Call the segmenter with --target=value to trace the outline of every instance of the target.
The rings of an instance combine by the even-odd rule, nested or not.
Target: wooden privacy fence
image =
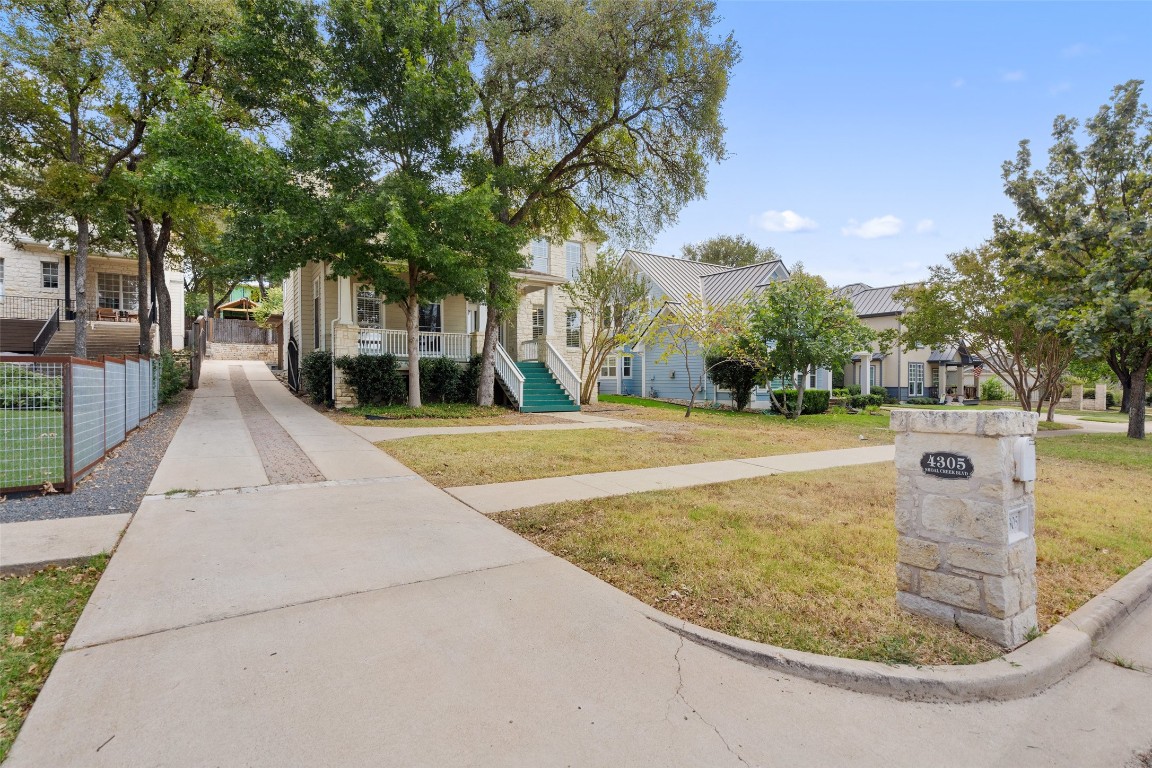
[[[275,334],[274,329],[261,327],[255,321],[232,318],[214,318],[209,320],[209,340],[216,343],[265,344],[275,344]]]
[[[101,460],[144,420],[157,411],[161,360],[145,356],[105,357],[99,362],[64,356],[0,356],[0,492],[44,489],[47,485],[71,493],[77,481],[90,472]]]

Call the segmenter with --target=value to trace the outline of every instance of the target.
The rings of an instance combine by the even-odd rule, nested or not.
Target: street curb
[[[56,558],[33,562],[25,562],[0,565],[0,577],[10,577],[27,575],[53,566],[62,568],[86,563],[97,555],[85,555],[80,556]]]
[[[786,649],[734,637],[692,624],[645,605],[647,617],[687,639],[753,665],[785,673],[834,687],[911,701],[942,702],[1004,701],[1035,695],[1088,663],[1093,653],[1093,646],[1152,596],[1152,560],[1148,560],[1032,642],[1000,658],[974,665],[911,667],[835,657]]]

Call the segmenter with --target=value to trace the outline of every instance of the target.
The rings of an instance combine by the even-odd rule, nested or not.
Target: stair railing
[[[552,345],[551,343],[544,339],[539,339],[543,344],[544,358],[543,362],[572,400],[578,407],[580,403],[581,379]]]
[[[515,400],[518,409],[524,407],[524,398],[525,376],[514,363],[502,345],[496,343],[495,347],[496,353],[494,360],[495,373],[500,377],[510,394]]]
[[[39,332],[33,342],[33,356],[42,356],[52,338],[59,329],[59,321],[60,309],[56,308]]]

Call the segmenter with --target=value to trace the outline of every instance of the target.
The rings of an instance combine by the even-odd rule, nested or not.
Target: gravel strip
[[[229,374],[235,399],[257,449],[270,485],[320,482],[326,479],[287,432],[265,407],[256,395],[241,365],[229,365]]]
[[[129,435],[126,441],[116,448],[87,476],[79,482],[72,494],[61,493],[42,496],[37,493],[11,494],[0,505],[0,523],[6,523],[135,512],[176,430],[187,412],[193,392],[185,390]]]

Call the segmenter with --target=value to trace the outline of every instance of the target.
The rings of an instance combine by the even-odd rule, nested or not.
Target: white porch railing
[[[541,339],[544,349],[544,357],[543,361],[548,369],[577,406],[580,402],[581,381],[579,377],[558,352],[548,341]]]
[[[406,330],[359,329],[358,334],[357,346],[359,354],[372,355],[390,354],[401,359],[406,359],[408,352],[408,338]],[[435,333],[421,332],[418,341],[420,357],[446,357],[459,361],[466,361],[470,359],[470,336],[464,333]]]
[[[505,350],[502,345],[496,343],[495,348],[496,352],[494,360],[495,371],[508,388],[512,396],[516,401],[517,409],[524,405],[524,395],[525,377]]]
[[[538,343],[536,339],[521,342],[519,350],[519,360],[522,362],[534,362],[540,360]]]

